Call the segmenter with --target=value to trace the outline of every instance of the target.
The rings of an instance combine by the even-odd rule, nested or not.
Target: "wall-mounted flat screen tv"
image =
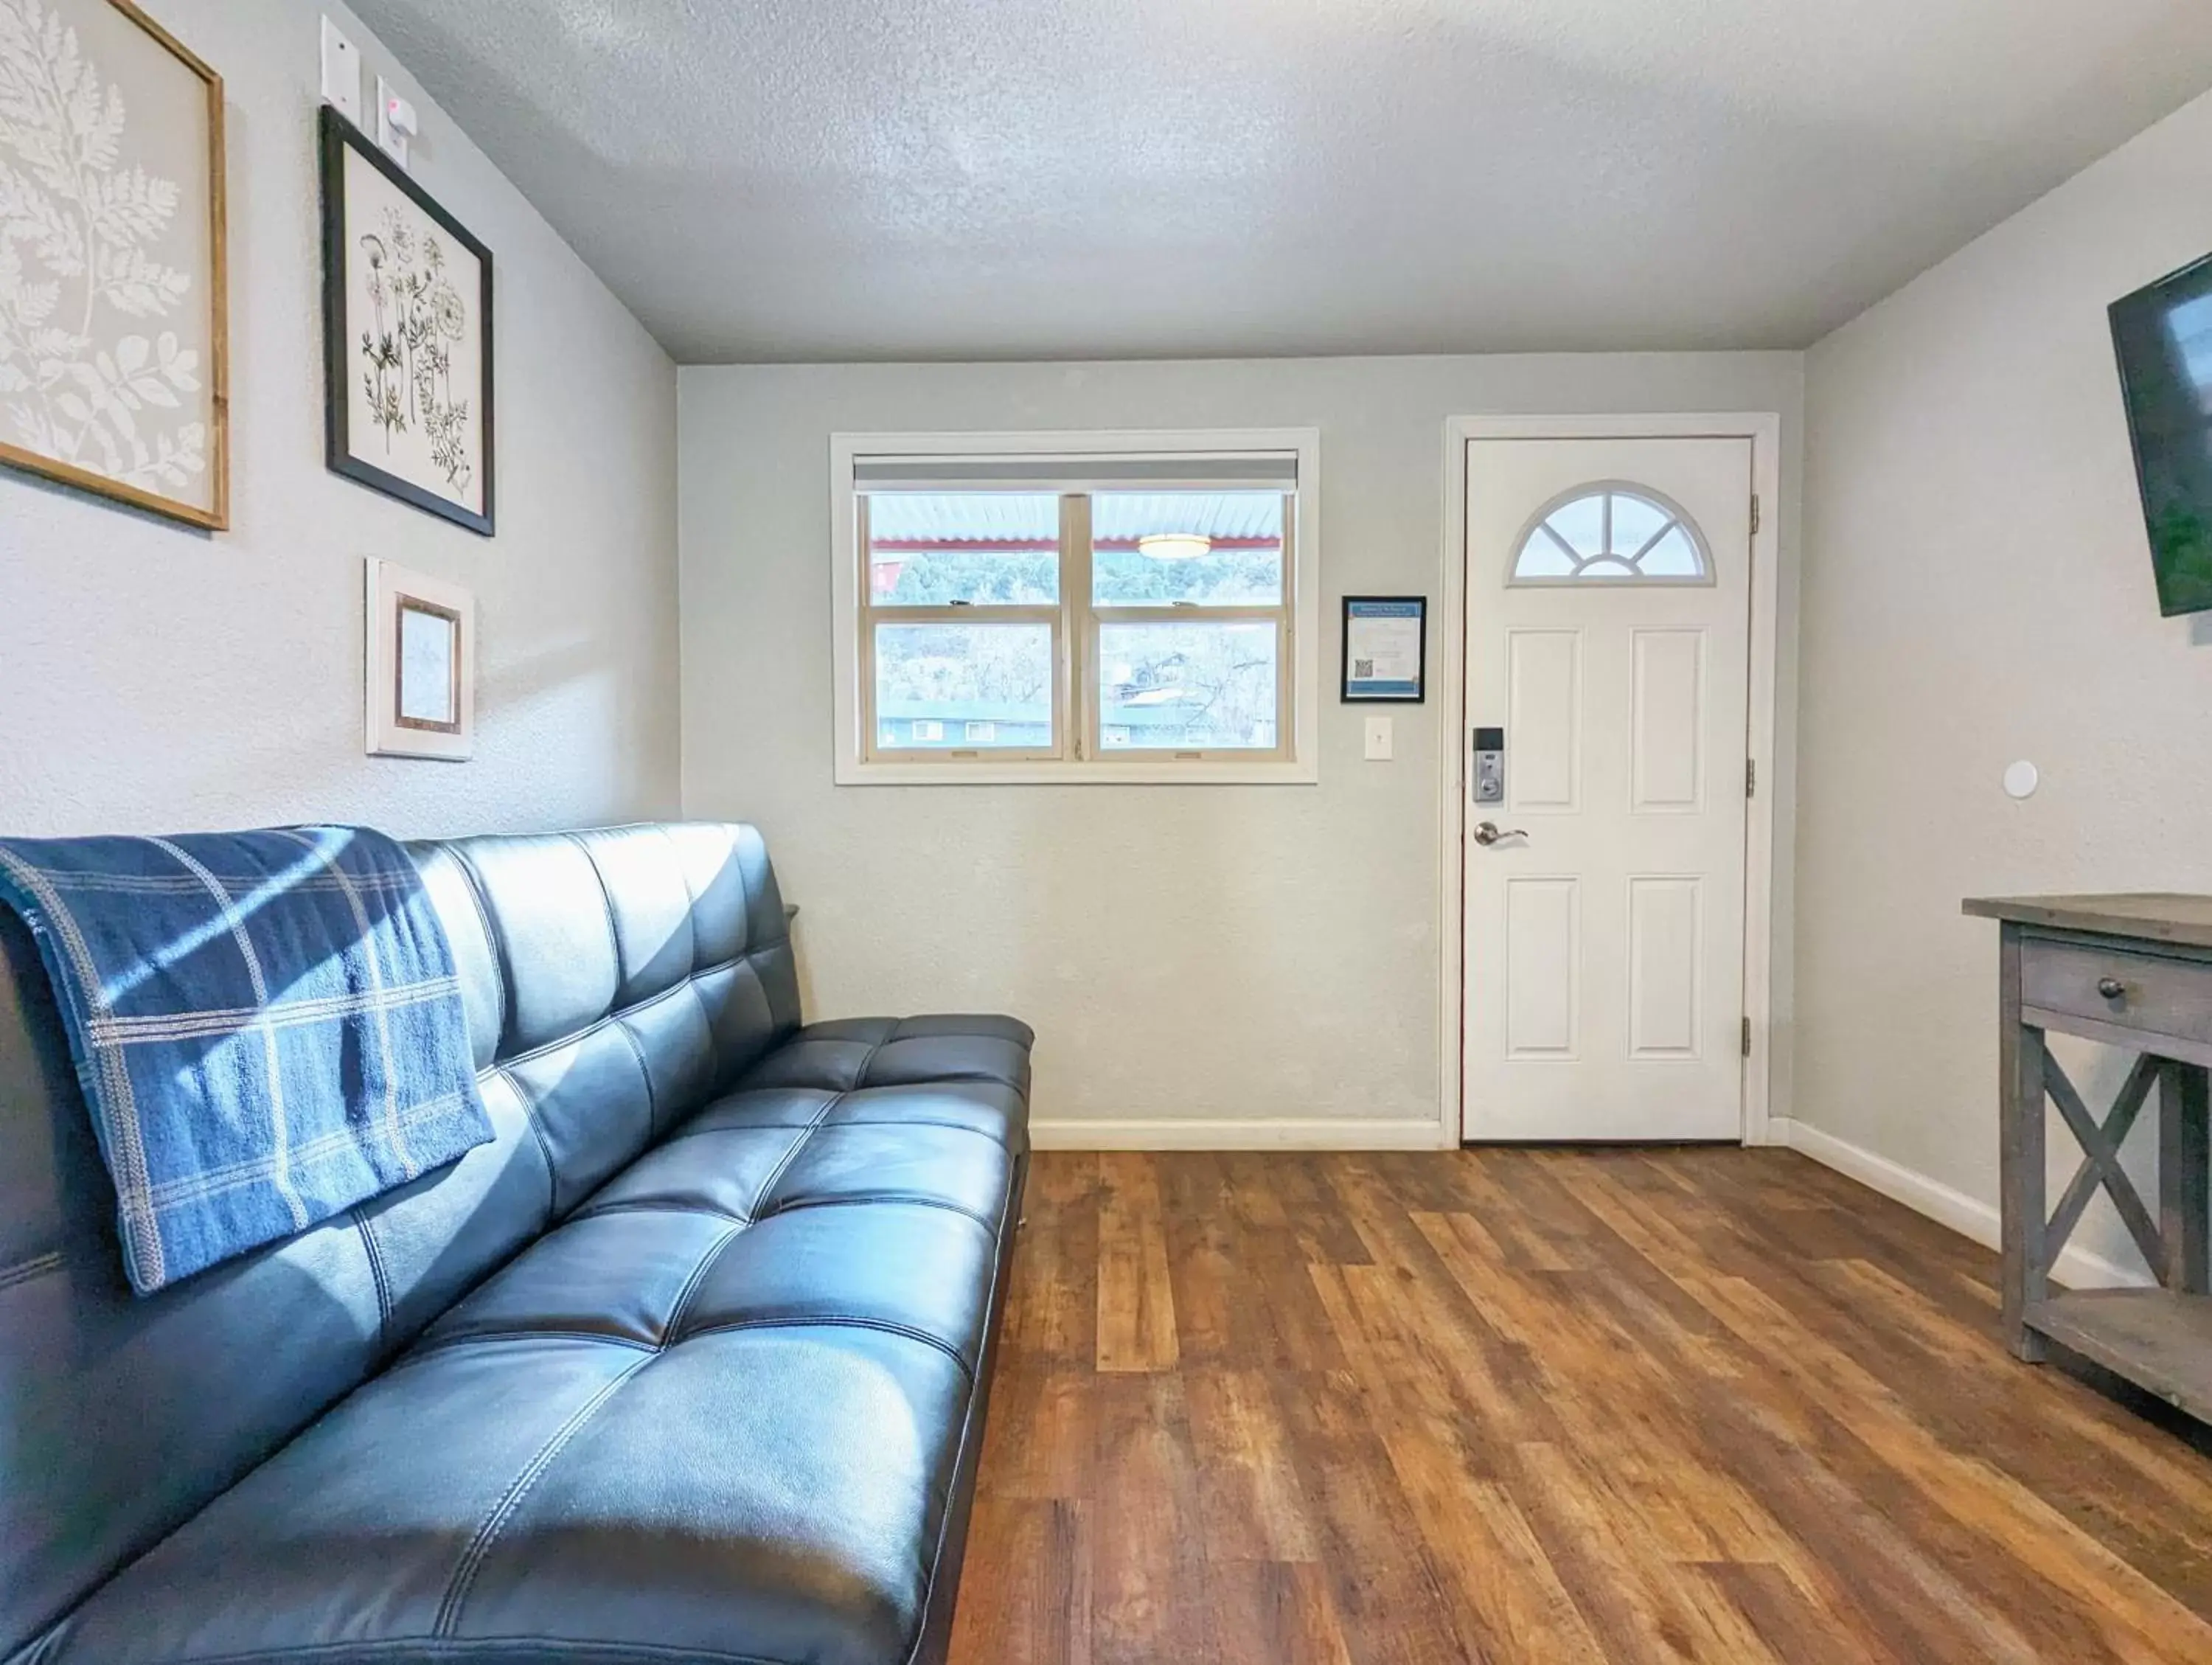
[[[2162,613],[2171,616],[2212,609],[2212,256],[2112,304],[2110,312]]]

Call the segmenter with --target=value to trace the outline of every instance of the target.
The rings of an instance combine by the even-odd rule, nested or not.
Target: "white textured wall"
[[[1822,1130],[1990,1205],[1997,1200],[1996,927],[1958,915],[1966,894],[2212,886],[2212,631],[2158,614],[2105,311],[2110,301],[2212,248],[2212,96],[2206,96],[2105,159],[1822,343],[1808,357],[1806,548],[1802,635],[1796,1114]],[[2100,1200],[2081,1242],[2136,1265],[2117,1221]],[[2001,770],[2023,757],[2043,769],[2042,790],[2018,804],[2000,791]],[[2067,1048],[2103,1097],[2116,1081],[2114,1060]],[[2053,1122],[2054,1173],[2070,1169],[2071,1144]]]
[[[1396,708],[1396,761],[1361,760],[1362,708],[1335,700],[1338,599],[1346,592],[1441,593],[1443,422],[1453,413],[1778,410],[1796,444],[1802,364],[1796,354],[1047,364],[685,368],[681,374],[685,809],[693,815],[749,817],[765,827],[788,896],[805,907],[799,931],[814,1009],[824,1015],[982,1007],[1013,1011],[1037,1026],[1040,1120],[1361,1121],[1435,1128],[1439,1110],[1437,707]],[[1318,787],[836,787],[833,783],[828,437],[833,431],[1293,426],[1322,429],[1324,697]]]
[[[498,538],[487,542],[325,470],[315,113],[320,6],[307,0],[147,0],[150,11],[226,77],[229,149],[234,531],[211,538],[0,471],[0,829],[19,834],[171,829],[322,817],[362,820],[408,835],[568,826],[674,811],[678,798],[674,373],[671,362],[514,189],[403,76],[423,116],[416,177],[493,249],[496,264]],[[477,594],[482,662],[477,755],[468,765],[367,758],[362,743],[362,556],[373,553],[465,584]],[[365,30],[350,26],[373,72],[395,67]]]

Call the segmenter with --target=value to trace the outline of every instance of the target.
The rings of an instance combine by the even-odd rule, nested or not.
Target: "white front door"
[[[1503,730],[1502,800],[1477,802],[1483,772],[1471,757],[1465,776],[1463,1130],[1468,1140],[1734,1140],[1741,1137],[1747,763],[1753,443],[1747,437],[1473,440],[1467,454],[1465,745],[1485,729]]]

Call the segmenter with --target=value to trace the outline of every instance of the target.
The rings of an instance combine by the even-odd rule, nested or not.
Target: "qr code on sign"
[[[1355,679],[1372,679],[1374,676],[1374,659],[1355,659],[1353,662],[1353,675]]]

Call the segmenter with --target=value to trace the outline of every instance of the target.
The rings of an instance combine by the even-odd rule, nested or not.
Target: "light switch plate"
[[[377,144],[404,169],[409,167],[410,144],[408,135],[392,122],[391,114],[394,99],[401,96],[380,73],[376,78],[376,94],[377,106],[374,133]]]
[[[358,127],[361,124],[362,68],[359,50],[326,15],[321,21],[321,97]]]
[[[1393,719],[1387,716],[1370,716],[1365,719],[1364,745],[1364,758],[1369,761],[1389,761],[1393,758],[1394,729]]]

